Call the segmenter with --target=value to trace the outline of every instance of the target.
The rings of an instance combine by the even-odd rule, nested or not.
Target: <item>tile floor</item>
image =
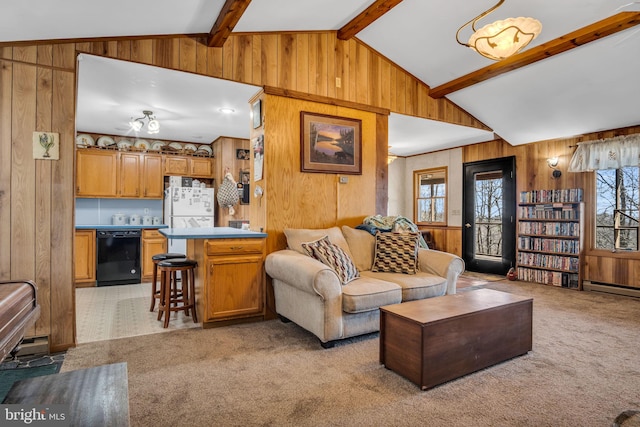
[[[173,330],[198,327],[202,324],[195,324],[190,317],[185,316],[183,312],[173,313],[168,328],[163,328],[162,322],[157,320],[157,302],[154,312],[149,312],[151,289],[151,283],[83,288],[76,288],[76,316],[77,344],[165,332]]]

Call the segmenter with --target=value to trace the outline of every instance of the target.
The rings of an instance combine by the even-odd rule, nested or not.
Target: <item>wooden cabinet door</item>
[[[117,197],[118,193],[118,153],[114,152],[85,149],[77,149],[76,154],[76,197]]]
[[[130,198],[140,197],[141,194],[140,189],[140,184],[142,173],[141,159],[139,154],[135,153],[120,153],[120,177],[119,196],[122,197],[132,197]]]
[[[141,262],[142,266],[142,276],[143,280],[151,280],[153,273],[153,265],[152,256],[158,254],[167,252],[167,239],[155,229],[146,229],[142,231],[142,258]]]
[[[188,158],[184,157],[175,156],[167,155],[165,158],[165,166],[164,171],[165,175],[169,175],[188,176],[189,169]]]
[[[164,195],[163,170],[162,167],[162,159],[161,155],[147,154],[143,157],[143,170],[141,187],[142,189],[142,197],[147,198],[162,199]]]
[[[264,306],[263,287],[263,259],[262,255],[246,256],[211,257],[207,264],[208,286],[205,297],[205,321],[216,320],[227,318],[243,317],[262,314]]]
[[[95,282],[96,262],[96,234],[95,230],[76,230],[74,242],[75,252],[75,283],[86,283]]]
[[[190,172],[190,176],[196,177],[211,178],[213,177],[213,163],[211,159],[205,158],[197,158],[195,157],[190,159],[190,166],[191,164]]]

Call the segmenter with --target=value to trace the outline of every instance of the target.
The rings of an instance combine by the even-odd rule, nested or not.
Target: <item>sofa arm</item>
[[[310,294],[317,294],[325,301],[341,296],[341,284],[335,272],[329,267],[315,259],[292,250],[286,249],[273,252],[267,256],[265,262],[265,269],[267,274],[271,277]]]
[[[447,294],[455,294],[457,280],[459,276],[465,269],[464,261],[456,255],[440,251],[420,248],[418,252],[419,270],[434,274],[447,279]]]

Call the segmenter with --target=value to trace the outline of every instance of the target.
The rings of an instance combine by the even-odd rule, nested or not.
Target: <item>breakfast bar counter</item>
[[[214,227],[210,228],[171,228],[158,230],[167,238],[187,240],[187,257],[197,261],[195,276],[197,313],[205,328],[243,322],[264,320],[265,310],[265,273],[264,266],[266,233],[244,230],[228,227]]]

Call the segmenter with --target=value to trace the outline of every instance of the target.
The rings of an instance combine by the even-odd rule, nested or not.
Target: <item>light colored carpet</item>
[[[157,302],[154,312],[149,312],[151,289],[151,282],[127,285],[82,288],[76,288],[76,326],[78,343],[83,343],[159,333],[179,329],[198,327],[202,324],[194,324],[191,318],[186,316],[181,312],[173,313],[168,328],[163,328],[163,323],[157,320]]]
[[[640,333],[640,299],[576,291],[519,282],[492,282],[484,287],[534,297],[533,352],[425,391],[378,363],[378,333],[353,339],[326,350],[321,348],[316,338],[292,323],[284,324],[277,320],[212,329],[177,330],[168,333],[84,344],[68,351],[62,371],[125,361],[128,365],[131,422],[133,426],[523,426],[610,426],[623,411],[640,409]]]

